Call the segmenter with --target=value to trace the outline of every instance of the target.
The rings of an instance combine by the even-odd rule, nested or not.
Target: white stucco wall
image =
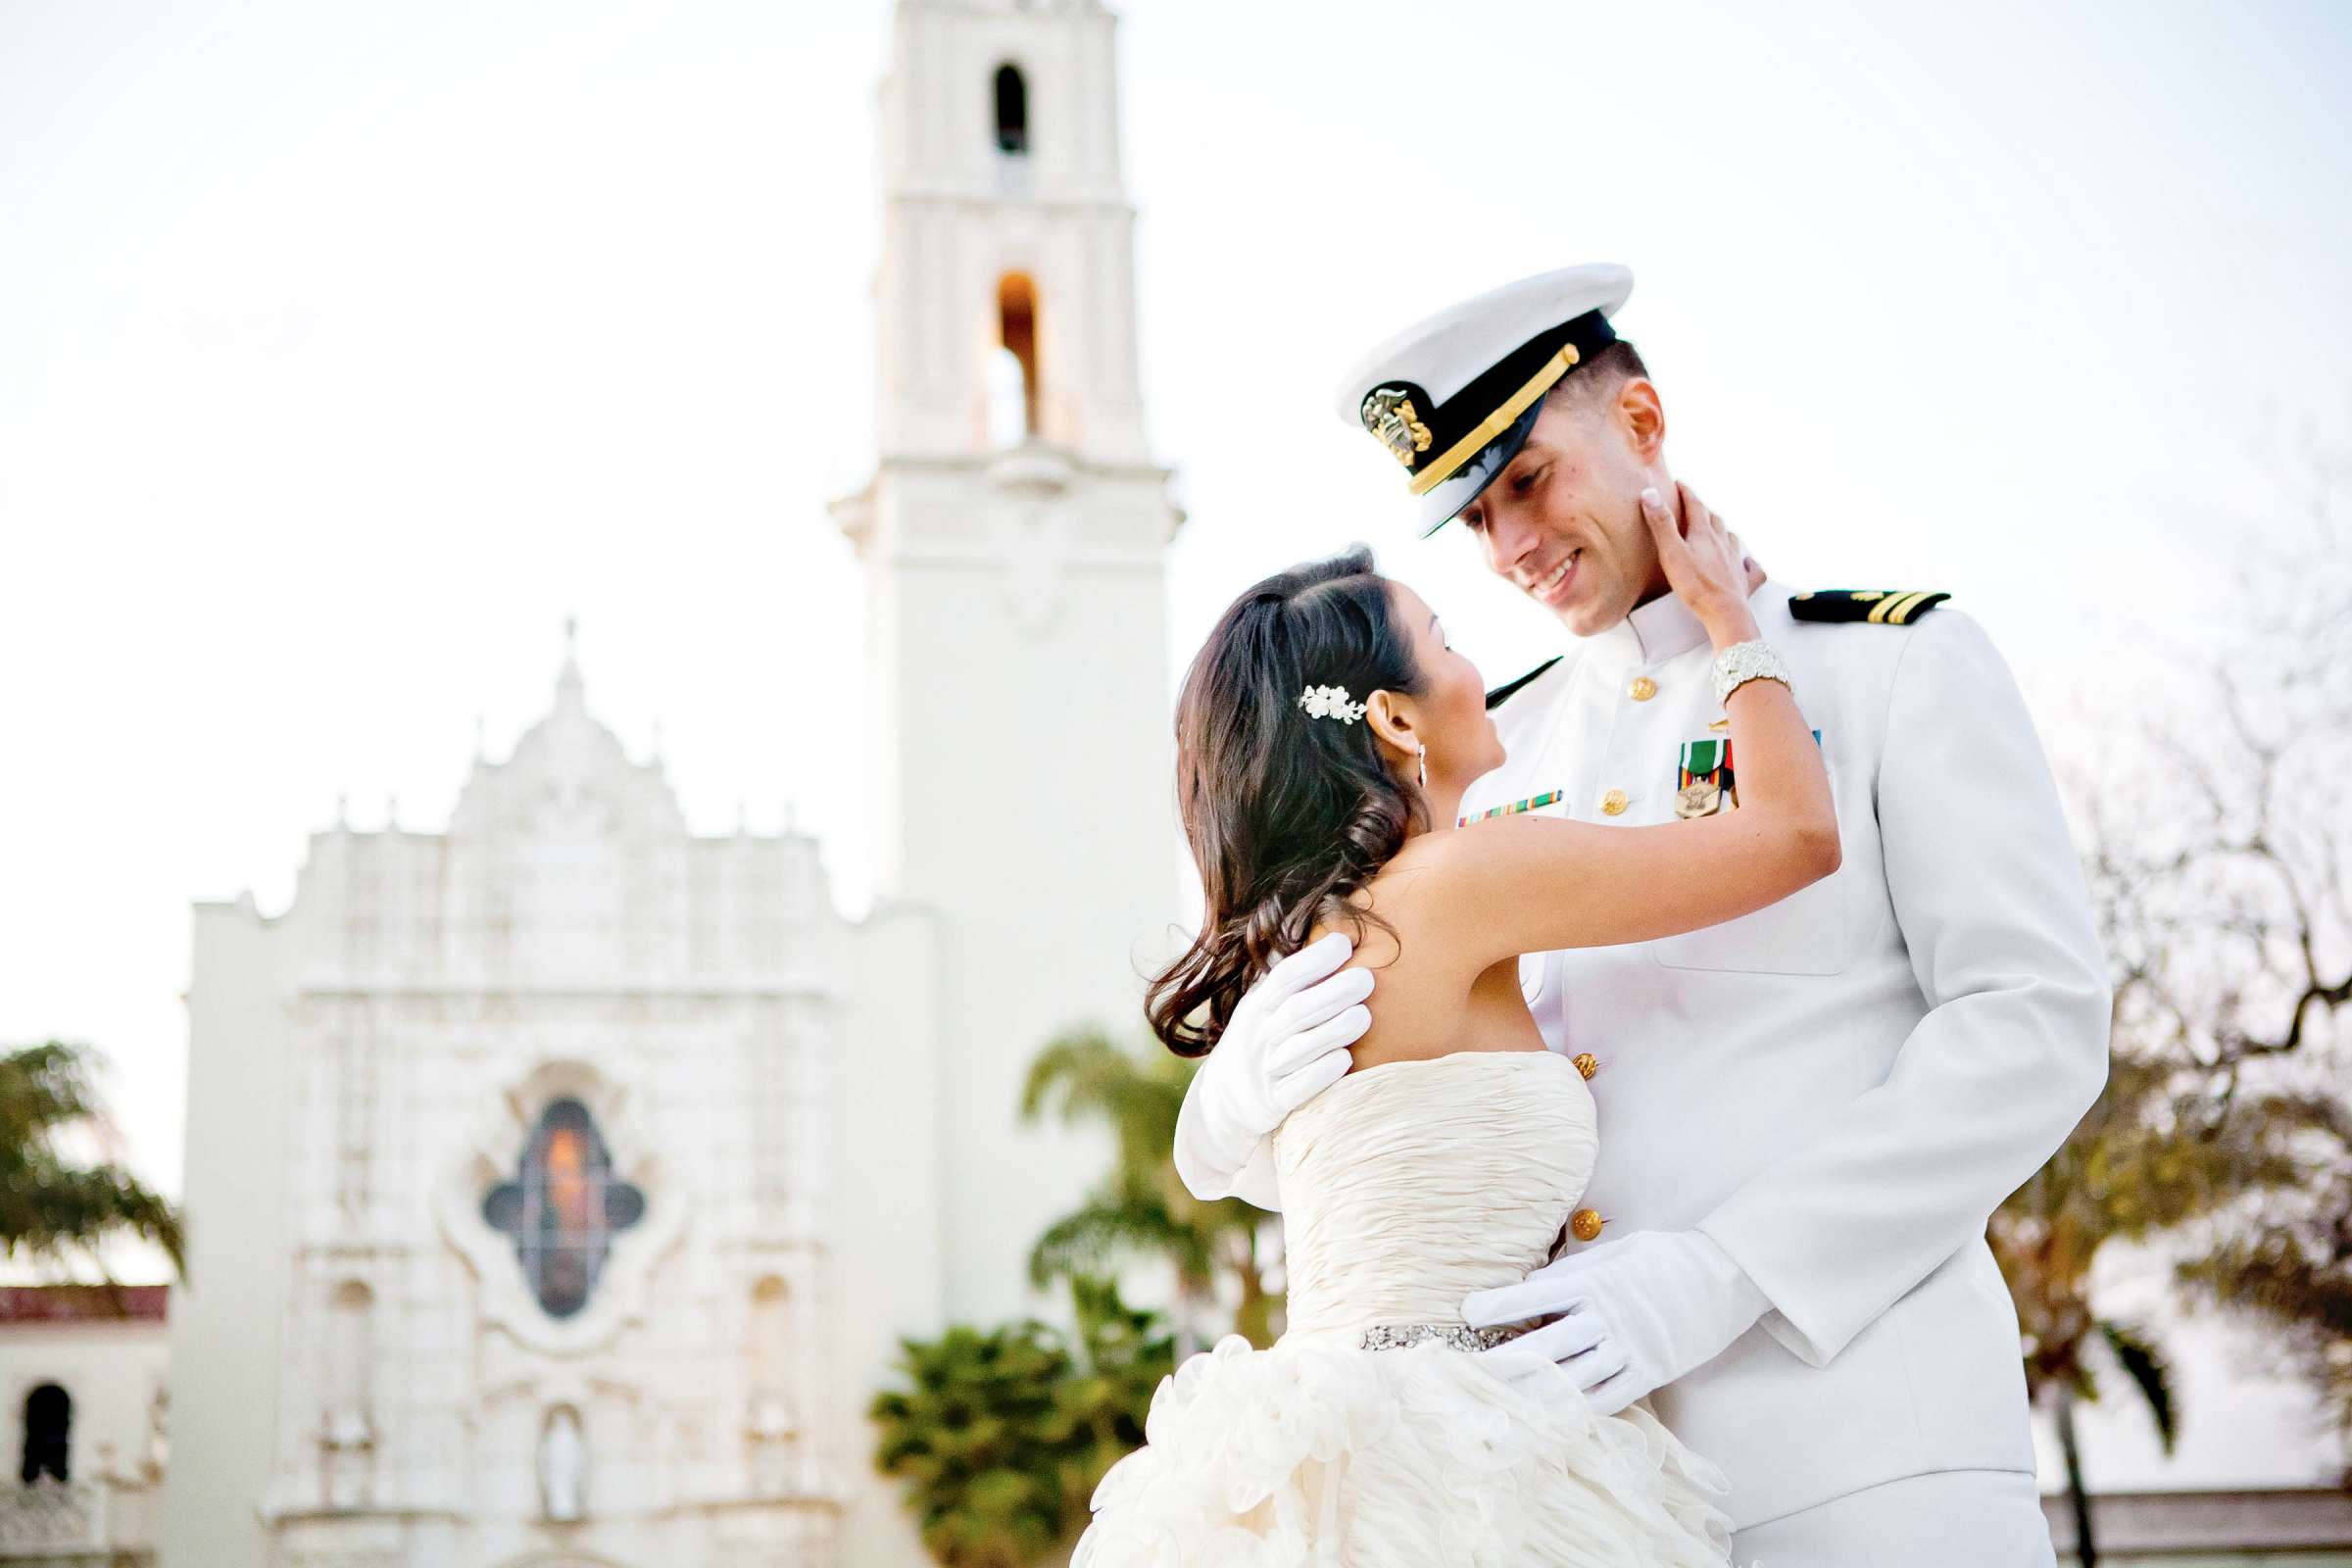
[[[169,1351],[166,1324],[154,1316],[81,1316],[49,1320],[10,1318],[0,1321],[0,1435],[8,1472],[0,1480],[0,1562],[82,1550],[144,1554],[155,1545],[168,1449],[167,1390]],[[21,1483],[27,1396],[44,1383],[62,1387],[72,1400],[67,1489],[45,1479],[29,1490]],[[11,1296],[42,1295],[37,1288],[15,1288]],[[143,1298],[161,1294],[152,1288],[136,1293]]]

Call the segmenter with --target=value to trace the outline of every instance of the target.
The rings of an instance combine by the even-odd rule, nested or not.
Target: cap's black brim
[[[1418,499],[1421,537],[1427,538],[1469,506],[1521,450],[1542,411],[1545,399],[1539,397],[1504,432],[1446,478]]]

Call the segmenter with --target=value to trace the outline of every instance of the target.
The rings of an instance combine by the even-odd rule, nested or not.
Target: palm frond
[[[1098,1198],[1050,1224],[1033,1249],[1029,1260],[1030,1281],[1041,1288],[1056,1277],[1102,1274],[1124,1254],[1162,1255],[1172,1257],[1180,1272],[1197,1276],[1207,1272],[1209,1261],[1201,1236],[1175,1221],[1164,1207],[1148,1202],[1125,1202]]]
[[[2166,1454],[2173,1452],[2177,1435],[2178,1415],[2169,1362],[2157,1346],[2135,1327],[2102,1318],[2099,1327],[2102,1337],[2122,1367],[2143,1396]]]
[[[109,1237],[128,1233],[162,1249],[185,1280],[185,1242],[182,1217],[173,1205],[118,1164],[77,1164],[59,1147],[59,1135],[74,1125],[105,1125],[103,1108],[94,1087],[95,1054],[85,1047],[53,1040],[0,1054],[0,1254],[96,1263],[100,1247]]]
[[[52,1040],[13,1050],[0,1056],[0,1140],[13,1149],[41,1140],[56,1129],[99,1115],[99,1105],[93,1084],[94,1057],[86,1047]]]

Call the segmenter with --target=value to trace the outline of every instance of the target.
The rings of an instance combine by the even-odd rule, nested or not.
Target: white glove
[[[1175,1165],[1188,1190],[1204,1201],[1237,1195],[1264,1208],[1279,1209],[1270,1155],[1262,1141],[1291,1111],[1346,1074],[1351,1063],[1347,1049],[1368,1030],[1372,1018],[1363,1004],[1375,985],[1369,968],[1340,970],[1352,955],[1352,941],[1336,931],[1278,962],[1246,993],[1224,1032],[1189,1086],[1177,1125],[1174,1148]]]
[[[1710,1360],[1756,1322],[1771,1303],[1715,1241],[1696,1231],[1644,1232],[1587,1248],[1538,1269],[1518,1284],[1470,1294],[1462,1302],[1462,1316],[1473,1328],[1508,1324],[1557,1312],[1566,1316],[1481,1353],[1502,1375],[1518,1381],[1543,1361],[1556,1362],[1576,1380],[1597,1414],[1611,1414]]]

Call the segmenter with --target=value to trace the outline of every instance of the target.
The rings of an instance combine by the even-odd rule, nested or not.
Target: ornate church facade
[[[804,836],[691,835],[657,762],[635,762],[587,710],[579,669],[567,656],[551,709],[499,763],[478,759],[444,833],[333,828],[314,836],[290,909],[266,920],[248,903],[200,906],[191,996],[190,1280],[172,1310],[173,1431],[163,1529],[164,1562],[318,1564],[829,1560],[855,1446],[828,1398],[825,1063],[842,1043],[841,978],[853,933],[832,909],[814,843]]]
[[[882,103],[885,232],[878,287],[880,443],[871,481],[832,511],[865,566],[878,761],[876,905],[856,923],[839,915],[810,837],[690,831],[658,760],[636,760],[596,716],[568,647],[548,709],[500,760],[478,756],[444,828],[315,832],[289,907],[265,915],[248,897],[195,908],[185,1199],[193,1252],[136,1389],[118,1390],[139,1537],[108,1541],[120,1560],[184,1568],[655,1568],[926,1562],[893,1486],[874,1476],[865,1407],[904,1337],[1043,1309],[1023,1270],[1029,1243],[1102,1168],[1104,1146],[1017,1116],[1026,1065],[1053,1034],[1081,1022],[1133,1027],[1145,964],[1164,951],[1176,909],[1162,605],[1164,550],[1180,519],[1144,443],[1128,206],[1119,172],[1113,17],[1096,0],[900,0]],[[169,1446],[139,1447],[138,1423],[169,1406]]]

